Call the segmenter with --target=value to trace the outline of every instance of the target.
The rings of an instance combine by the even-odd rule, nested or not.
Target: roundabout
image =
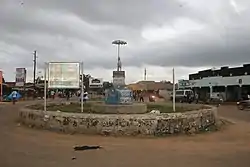
[[[52,103],[47,106],[48,111],[45,112],[41,109],[42,105],[27,106],[20,109],[18,118],[19,122],[30,127],[45,129],[53,131],[68,133],[93,134],[117,136],[162,136],[178,134],[192,134],[199,133],[213,129],[216,127],[217,115],[217,108],[210,106],[204,106],[202,105],[193,107],[187,104],[177,104],[177,111],[181,112],[169,113],[169,111],[163,111],[171,108],[170,104],[145,104],[121,105],[117,106],[109,105],[99,102],[94,103],[89,103],[85,104],[84,113],[80,113],[80,105],[76,103],[69,103],[62,105],[61,103],[57,104]],[[128,108],[133,106],[142,108],[138,113]],[[148,112],[153,109],[160,110],[161,113],[153,113]],[[75,110],[73,110],[73,106],[77,106]],[[116,113],[118,109],[120,112]]]

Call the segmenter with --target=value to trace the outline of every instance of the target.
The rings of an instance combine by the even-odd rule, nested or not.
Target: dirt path
[[[20,106],[4,105],[0,105],[0,112],[0,164],[1,167],[14,167],[18,166],[33,167],[48,167],[52,166],[65,167],[85,166],[118,167],[142,167],[162,166],[183,167],[181,166],[190,167],[234,167],[238,166],[242,167],[246,167],[250,166],[250,123],[246,120],[236,119],[237,123],[220,132],[204,134],[190,137],[186,136],[150,139],[128,138],[121,138],[94,136],[57,134],[49,131],[41,131],[18,126],[15,122],[16,112]],[[80,152],[74,152],[72,147],[77,144],[81,145],[101,145],[105,149]],[[219,110],[223,117],[228,109],[224,107]],[[70,159],[76,156],[76,160]],[[232,118],[230,113],[228,117]]]

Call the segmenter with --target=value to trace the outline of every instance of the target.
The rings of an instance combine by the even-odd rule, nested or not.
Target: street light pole
[[[112,42],[112,44],[117,45],[118,49],[117,53],[118,52],[117,54],[118,58],[117,67],[117,71],[121,71],[121,67],[120,52],[120,47],[121,45],[125,45],[128,43],[125,41],[120,40],[116,40]]]
[[[120,68],[121,71],[121,64],[119,65],[120,60],[121,62],[120,57],[120,44],[118,44],[117,47],[118,52],[117,55],[118,64],[117,65],[117,70],[118,72]],[[119,68],[119,66],[120,66],[120,67]]]

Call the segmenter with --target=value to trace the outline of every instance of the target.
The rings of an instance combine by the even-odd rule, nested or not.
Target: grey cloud
[[[26,0],[24,5],[35,7],[39,6],[52,9],[76,13],[78,15],[89,22],[96,24],[105,24],[118,25],[140,27],[146,24],[162,24],[163,21],[171,20],[175,17],[179,16],[183,16],[192,13],[188,7],[182,8],[181,3],[175,0],[162,1],[142,0],[128,0],[124,1],[110,0],[76,0],[72,1],[64,0],[46,0],[40,1]]]
[[[250,25],[247,21],[250,15],[250,11],[247,11],[240,16],[234,17],[228,24],[224,25],[222,29],[214,29],[213,27],[209,27],[205,30],[200,33],[192,33],[170,41],[166,41],[159,43],[155,43],[150,46],[144,50],[140,50],[135,53],[134,57],[129,58],[124,60],[126,64],[137,65],[141,65],[145,63],[153,65],[168,66],[187,66],[185,67],[217,66],[239,64],[249,62],[250,48],[250,28],[249,30]]]
[[[218,66],[228,64],[237,64],[249,61],[250,48],[249,50],[250,26],[248,22],[250,14],[248,9],[242,12],[240,15],[235,13],[227,1],[222,0],[218,2],[223,4],[220,12],[213,11],[216,7],[217,0],[204,1],[201,9],[192,7],[189,2],[183,3],[172,0],[167,1],[161,0],[126,0],[122,1],[118,0],[76,0],[72,1],[66,0],[23,0],[23,5],[17,0],[0,0],[0,41],[6,42],[10,48],[4,48],[0,49],[0,54],[5,56],[8,61],[15,61],[11,66],[0,63],[5,69],[17,66],[32,67],[32,51],[38,50],[38,67],[41,69],[46,61],[57,60],[75,60],[84,61],[86,69],[91,69],[97,67],[102,67],[108,69],[114,69],[116,65],[116,47],[111,44],[112,40],[119,39],[124,39],[128,42],[127,46],[121,49],[121,57],[124,66],[141,66],[145,64],[160,66],[185,66],[189,67],[212,66]],[[175,20],[182,17],[188,18],[204,25],[204,30],[189,33],[178,37],[174,39],[167,39],[160,42],[155,42],[149,43],[141,36],[142,30],[148,26],[160,26],[168,24],[172,25]],[[12,47],[13,52],[9,52],[11,46],[19,46],[23,51],[21,52],[14,47]]]

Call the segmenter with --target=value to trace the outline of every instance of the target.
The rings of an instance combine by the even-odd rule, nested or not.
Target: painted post
[[[46,83],[47,75],[47,63],[45,63],[44,74],[44,109],[45,113],[47,109],[47,81]]]
[[[81,85],[81,112],[83,112],[83,97],[84,91],[83,93],[84,89],[83,86],[84,88],[84,83],[83,70],[83,61],[81,64],[81,74],[82,78]]]
[[[173,110],[175,113],[176,109],[176,107],[175,104],[176,106],[175,101],[175,72],[173,67]]]

